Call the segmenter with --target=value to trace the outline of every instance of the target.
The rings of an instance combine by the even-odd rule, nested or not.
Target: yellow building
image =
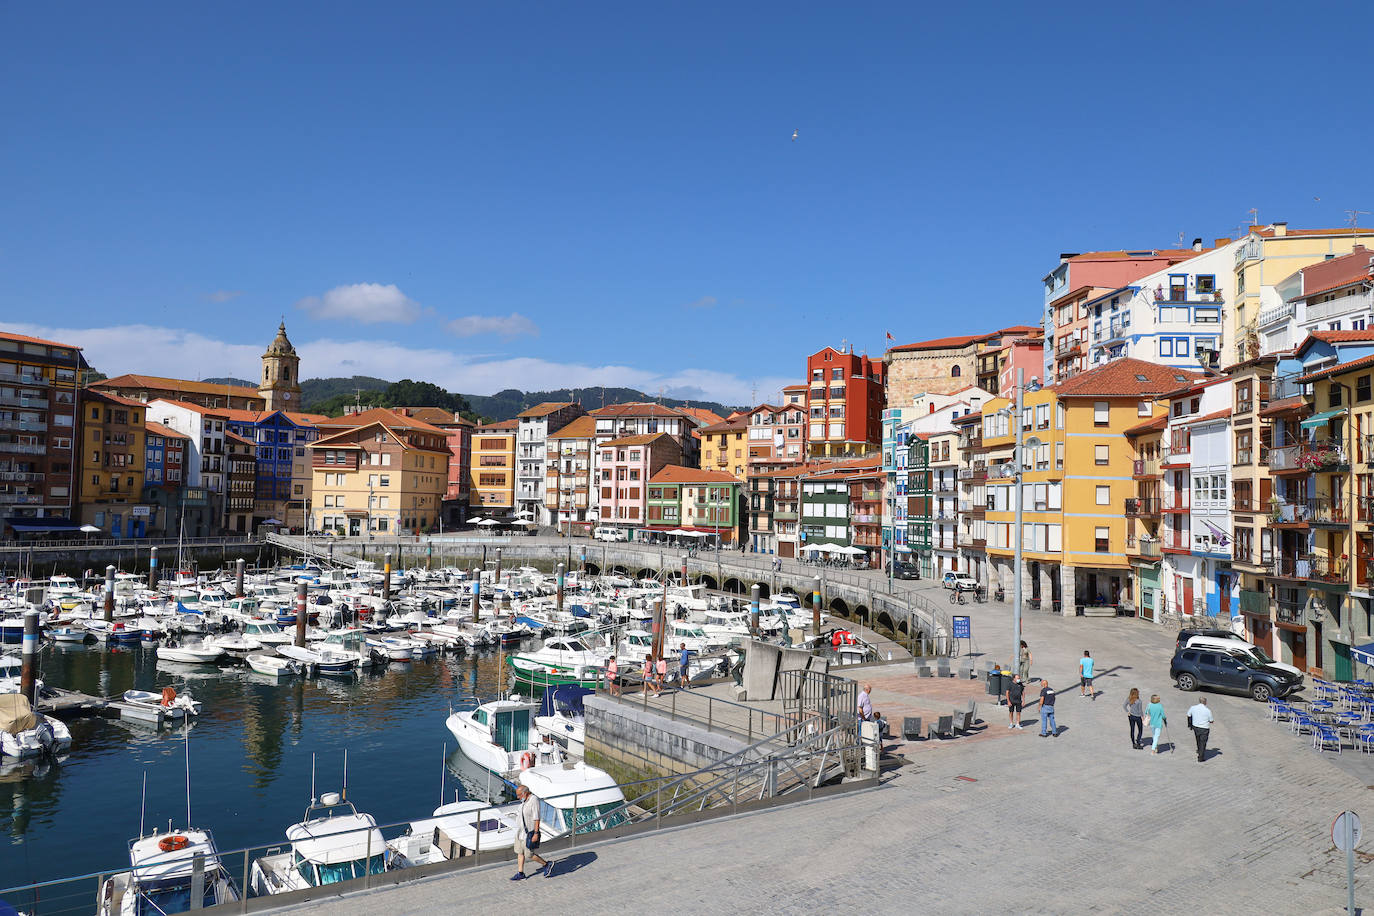
[[[1236,252],[1234,308],[1228,310],[1223,365],[1241,362],[1259,355],[1292,346],[1296,340],[1266,341],[1265,327],[1284,322],[1293,307],[1292,301],[1285,302],[1279,285],[1301,269],[1333,257],[1351,253],[1355,244],[1374,247],[1374,229],[1289,229],[1285,222],[1277,222],[1270,225],[1253,227],[1245,244]]]
[[[438,525],[443,497],[447,488],[449,451],[446,431],[380,407],[347,418],[349,428],[322,430],[321,438],[308,446],[312,456],[312,528],[339,531],[353,537],[369,532],[387,534],[419,532]]]
[[[1015,399],[1000,396],[984,405],[982,439],[987,450],[986,537],[990,585],[1013,593],[1014,510],[1013,453],[1017,420],[1023,425],[1025,441],[1023,485],[1022,589],[1028,605],[1073,615],[1077,609],[1111,605],[1135,606],[1124,513],[1127,500],[1136,498],[1132,450],[1125,431],[1157,415],[1155,397],[1195,381],[1198,375],[1126,357],[1075,376],[1053,387],[1024,393],[1022,417],[1014,417]]]
[[[515,442],[519,420],[512,419],[478,426],[472,433],[470,506],[494,512],[513,509],[514,504],[515,478]]]
[[[152,506],[142,502],[146,461],[145,404],[124,397],[88,390],[83,394],[81,407],[82,415],[80,442],[79,519],[82,524],[94,525],[113,537],[143,537],[147,535]]]
[[[701,468],[715,471],[724,471],[742,483],[746,480],[749,463],[749,444],[747,440],[749,425],[749,414],[739,414],[718,423],[703,427],[698,431],[701,441]]]

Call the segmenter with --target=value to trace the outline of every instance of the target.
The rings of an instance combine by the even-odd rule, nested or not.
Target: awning
[[[1331,419],[1345,414],[1345,407],[1342,407],[1315,414],[1308,418],[1301,421],[1300,426],[1306,429],[1312,429],[1323,425]]]
[[[1350,653],[1355,660],[1366,665],[1374,665],[1374,643],[1368,643],[1361,646],[1351,646]]]
[[[63,531],[81,531],[81,525],[66,518],[52,517],[31,518],[27,517],[15,517],[7,519],[5,523],[17,533],[41,533]]]

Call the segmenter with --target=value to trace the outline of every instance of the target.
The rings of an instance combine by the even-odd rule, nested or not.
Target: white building
[[[1227,618],[1239,614],[1239,577],[1231,571],[1232,537],[1230,473],[1233,461],[1230,420],[1234,384],[1228,376],[1205,381],[1169,397],[1169,421],[1164,433],[1161,460],[1162,559],[1160,585],[1168,609],[1174,613],[1205,614]]]
[[[168,427],[187,436],[190,454],[186,456],[185,473],[187,486],[200,487],[223,496],[227,469],[227,457],[225,447],[225,416],[213,409],[181,401],[155,399],[148,404],[146,414],[148,419]]]
[[[585,413],[580,405],[570,402],[545,402],[521,412],[518,416],[515,450],[515,502],[518,517],[544,525],[553,524],[552,514],[545,504],[548,435],[561,429],[578,416]]]
[[[1204,252],[1088,301],[1089,320],[1087,329],[1088,365],[1092,368],[1123,356],[1174,367],[1195,370],[1201,366],[1216,366],[1223,344],[1225,309],[1233,295],[1235,251],[1243,242],[1234,242]]]
[[[1314,331],[1364,330],[1374,325],[1374,251],[1357,245],[1351,254],[1328,257],[1323,261],[1292,273],[1271,288],[1281,301],[1260,311],[1257,322],[1262,353],[1269,354],[1293,349]]]

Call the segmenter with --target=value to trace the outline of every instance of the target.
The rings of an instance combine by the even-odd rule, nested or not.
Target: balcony
[[[1167,496],[1162,498],[1160,502],[1160,508],[1163,513],[1184,512],[1190,511],[1190,501],[1191,491],[1185,490],[1177,490]]]
[[[1308,499],[1307,504],[1308,521],[1312,524],[1320,526],[1325,525],[1343,527],[1349,524],[1349,507],[1347,498],[1335,499],[1323,496]]]
[[[983,442],[981,434],[969,437],[961,437],[958,448],[962,451],[970,451],[975,449],[979,449],[983,447]]]
[[[1147,479],[1161,476],[1160,459],[1157,457],[1142,459],[1135,459],[1133,462],[1133,477],[1137,479]]]
[[[1297,625],[1305,625],[1305,607],[1303,602],[1286,599],[1279,599],[1276,604],[1276,616],[1278,621],[1285,623]]]
[[[1366,291],[1360,294],[1340,297],[1327,301],[1307,304],[1306,313],[1306,321],[1323,321],[1352,313],[1369,312],[1374,306],[1374,292]]]
[[[0,430],[28,431],[35,432],[45,432],[48,428],[48,423],[44,420],[23,420],[15,418],[0,418]]]
[[[1150,518],[1158,517],[1161,513],[1161,499],[1153,497],[1147,498],[1125,498],[1125,517]]]
[[[1166,529],[1161,532],[1161,539],[1157,542],[1163,552],[1176,553],[1190,553],[1192,549],[1190,534]]]
[[[862,491],[862,501],[870,502],[879,501],[882,499],[882,492],[879,490],[866,489]]]
[[[33,387],[45,387],[50,386],[51,382],[41,375],[19,374],[12,374],[0,372],[0,385],[26,386]]]
[[[0,471],[0,482],[39,483],[43,482],[45,478],[45,474],[41,473],[14,471]]]
[[[987,479],[987,466],[983,463],[976,463],[969,467],[962,467],[958,469],[958,479],[977,481]]]
[[[1079,355],[1083,352],[1083,345],[1082,341],[1072,338],[1057,340],[1055,347],[1055,354],[1057,358],[1066,358]]]
[[[1293,557],[1278,557],[1271,566],[1271,575],[1277,578],[1299,579],[1346,586],[1348,573],[1348,560],[1320,555],[1301,555]]]
[[[0,504],[11,505],[39,505],[43,504],[43,497],[41,493],[35,494],[0,493]]]
[[[1126,539],[1126,553],[1131,556],[1145,560],[1157,561],[1161,559],[1163,551],[1162,552],[1160,540],[1133,537],[1132,535]]]
[[[12,442],[0,441],[0,452],[18,454],[43,455],[47,455],[47,448],[43,445],[35,445]]]
[[[49,401],[45,398],[37,398],[20,396],[0,395],[0,406],[45,410],[49,409]]]

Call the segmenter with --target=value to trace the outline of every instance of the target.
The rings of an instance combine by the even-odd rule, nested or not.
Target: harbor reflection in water
[[[9,842],[0,845],[0,887],[127,866],[127,842],[138,834],[143,774],[148,773],[147,827],[186,822],[184,729],[189,728],[192,782],[191,815],[195,825],[213,830],[221,850],[282,842],[286,826],[297,820],[310,800],[311,754],[317,755],[316,792],[333,791],[341,787],[343,750],[348,749],[348,798],[385,824],[428,815],[438,803],[441,767],[447,767],[447,801],[461,785],[475,797],[488,797],[487,775],[457,752],[444,724],[451,705],[466,697],[491,698],[499,694],[497,655],[432,658],[341,678],[268,678],[241,667],[215,667],[158,662],[152,649],[58,645],[42,649],[40,675],[47,684],[112,697],[129,690],[188,689],[205,707],[190,725],[158,729],[134,722],[96,718],[71,720],[72,750],[63,761],[14,763],[0,768],[0,828]]]

